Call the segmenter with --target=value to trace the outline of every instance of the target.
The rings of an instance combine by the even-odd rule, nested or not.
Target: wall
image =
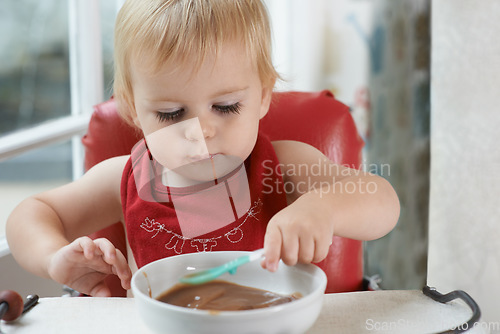
[[[445,292],[456,289],[463,289],[478,301],[483,313],[483,321],[500,323],[500,233],[500,151],[498,147],[500,136],[500,93],[500,2],[496,0],[442,0],[433,2],[432,84],[432,109],[431,130],[432,144],[429,259],[428,266],[428,284]],[[498,327],[493,332],[500,332]]]

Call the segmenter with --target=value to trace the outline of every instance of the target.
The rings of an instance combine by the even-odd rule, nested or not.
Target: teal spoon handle
[[[264,249],[259,249],[247,255],[242,256],[228,262],[220,266],[212,268],[195,273],[184,276],[180,280],[181,283],[194,284],[192,285],[205,283],[215,279],[227,272],[234,274],[239,266],[258,259],[264,255]]]

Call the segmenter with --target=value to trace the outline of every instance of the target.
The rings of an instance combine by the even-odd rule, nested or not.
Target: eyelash
[[[180,109],[172,112],[156,112],[156,116],[159,122],[171,122],[181,118],[184,113],[184,109]],[[241,106],[240,102],[229,105],[213,105],[212,108],[217,110],[220,113],[224,115],[229,114],[240,114]]]
[[[225,114],[233,113],[234,114],[239,114],[241,109],[241,104],[238,102],[235,103],[230,105],[215,105],[212,107],[220,112],[220,113]]]
[[[180,109],[173,112],[167,112],[169,113],[163,112],[158,112],[157,111],[156,116],[159,122],[166,122],[173,121],[180,117],[181,117],[184,112],[184,109]]]

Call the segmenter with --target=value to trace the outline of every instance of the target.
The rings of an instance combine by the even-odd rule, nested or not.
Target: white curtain
[[[370,28],[372,11],[372,1],[368,0],[353,1],[349,0],[265,0],[270,13],[272,23],[274,39],[274,62],[285,81],[280,84],[280,89],[312,91],[324,89],[330,89],[335,92],[338,98],[348,104],[353,102],[357,86],[367,83],[368,75],[369,51],[366,47],[365,40]]]
[[[433,2],[432,89],[432,123],[431,131],[432,145],[429,260],[428,265],[428,284],[444,292],[455,289],[463,289],[476,299],[483,313],[482,321],[496,323],[496,333],[500,328],[500,199],[500,150],[498,146],[500,139],[500,96],[498,92],[500,83],[500,2],[496,0],[442,0]]]

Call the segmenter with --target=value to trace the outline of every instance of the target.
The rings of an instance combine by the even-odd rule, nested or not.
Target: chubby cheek
[[[135,110],[136,114],[134,115],[133,120],[134,124],[140,128],[144,134],[146,136],[164,127],[158,121],[154,113],[148,112],[145,108],[140,105],[136,104]]]
[[[239,157],[242,160],[246,160],[252,151],[256,143],[258,130],[258,126],[250,124],[242,129],[235,130],[228,132],[225,138],[225,143],[228,150],[229,154]]]
[[[147,136],[159,131],[163,129],[165,127],[160,124],[154,119],[150,120],[140,120],[142,132],[143,132],[145,136]]]

